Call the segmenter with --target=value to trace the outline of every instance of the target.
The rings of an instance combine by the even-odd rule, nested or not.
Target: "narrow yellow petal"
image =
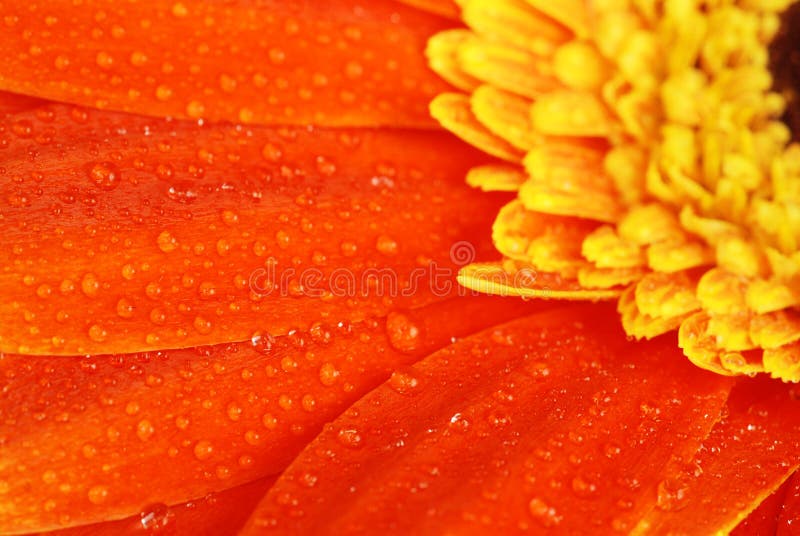
[[[516,192],[527,177],[520,168],[508,165],[493,164],[471,168],[466,177],[467,184],[487,192],[497,191],[510,192]]]
[[[429,40],[425,52],[429,64],[432,70],[461,91],[471,92],[480,85],[479,81],[462,70],[458,61],[458,50],[463,43],[474,37],[469,30],[461,29],[455,29],[438,33]]]
[[[578,301],[595,301],[615,299],[619,296],[621,291],[616,289],[597,290],[581,288],[577,282],[565,280],[556,274],[540,273],[530,269],[522,269],[514,273],[510,273],[499,263],[483,263],[473,264],[461,269],[458,276],[458,282],[467,288],[484,293],[505,296],[517,296],[525,298],[548,298]]]
[[[496,136],[478,121],[471,109],[469,96],[456,93],[445,93],[437,96],[430,104],[431,115],[446,129],[465,141],[496,157],[512,162],[518,162],[522,160],[523,154],[504,140]]]

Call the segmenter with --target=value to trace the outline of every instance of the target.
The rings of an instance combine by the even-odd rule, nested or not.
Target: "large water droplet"
[[[420,330],[418,326],[412,322],[410,318],[403,313],[392,312],[387,316],[386,323],[386,328],[387,336],[392,347],[401,352],[408,353],[415,351],[421,344]]]
[[[87,167],[87,174],[91,182],[96,186],[104,190],[112,190],[118,186],[121,176],[120,172],[117,166],[110,162],[105,161],[92,164]]]
[[[202,461],[207,459],[211,457],[214,450],[213,446],[208,440],[202,440],[198,441],[194,448],[194,454],[197,459]]]
[[[143,529],[153,531],[157,531],[165,528],[170,522],[174,516],[174,515],[168,506],[162,503],[156,503],[146,506],[140,513],[140,523]]]

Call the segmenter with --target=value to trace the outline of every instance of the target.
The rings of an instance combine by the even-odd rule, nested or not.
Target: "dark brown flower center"
[[[783,119],[791,130],[795,141],[800,140],[800,3],[794,2],[782,15],[781,29],[769,47],[770,59],[770,70],[774,78],[773,83],[774,89],[782,94],[787,99],[787,108]]]

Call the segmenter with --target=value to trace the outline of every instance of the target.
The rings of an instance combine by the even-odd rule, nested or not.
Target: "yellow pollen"
[[[800,148],[781,119],[788,102],[773,86],[768,48],[780,29],[780,16],[795,0],[550,0],[458,0],[467,29],[448,30],[431,38],[426,53],[432,68],[461,91],[439,95],[431,104],[431,113],[447,130],[502,161],[470,170],[467,183],[486,191],[514,191],[518,197],[499,212],[493,230],[494,244],[506,259],[500,263],[467,265],[458,276],[462,285],[488,293],[593,300],[616,299],[625,331],[636,338],[650,338],[678,329],[680,347],[691,361],[702,368],[727,375],[767,373],[785,381],[800,382]]]

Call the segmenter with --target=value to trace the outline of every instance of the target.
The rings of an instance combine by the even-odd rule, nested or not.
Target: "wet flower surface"
[[[790,534],[797,522],[800,415],[795,386],[780,380],[796,380],[797,147],[791,144],[791,76],[776,76],[777,44],[791,34],[792,2],[450,0],[118,2],[62,1],[0,5],[0,226],[0,533],[109,534],[716,534]]]

